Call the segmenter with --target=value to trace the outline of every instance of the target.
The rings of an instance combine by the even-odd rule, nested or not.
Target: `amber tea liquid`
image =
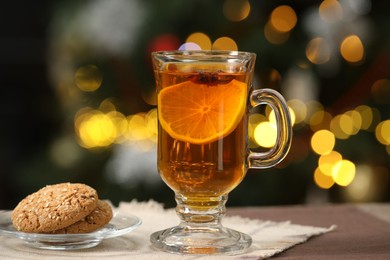
[[[245,175],[247,166],[246,167],[247,113],[244,113],[244,115],[232,133],[211,143],[203,144],[194,144],[174,139],[159,124],[158,135],[158,167],[159,173],[167,185],[172,189],[186,198],[188,204],[196,207],[211,206],[214,197],[216,200],[222,195],[226,194],[232,190],[241,182]],[[166,64],[166,70],[156,71],[157,93],[162,89],[182,82],[189,81],[196,83],[209,85],[211,87],[217,84],[225,84],[234,79],[242,82],[249,83],[248,75],[244,72],[231,72],[231,67],[224,70],[213,68],[222,65],[214,64],[207,65],[205,64],[200,65],[201,69],[198,69],[191,63],[192,70],[188,72],[188,68],[178,69],[177,65],[173,64]]]

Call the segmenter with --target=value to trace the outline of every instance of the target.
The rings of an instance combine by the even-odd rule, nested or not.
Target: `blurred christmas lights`
[[[247,18],[250,13],[251,7],[249,1],[245,0],[227,0],[224,2],[223,9],[223,13],[225,17],[229,20],[234,22],[238,22],[243,20]]]
[[[315,80],[312,71],[317,69],[320,75],[330,76],[329,71],[335,73],[339,72],[341,62],[351,67],[362,64],[365,60],[369,46],[369,37],[370,25],[364,17],[370,10],[371,2],[367,0],[348,1],[325,0],[298,17],[297,13],[290,5],[282,5],[274,7],[261,29],[266,43],[280,45],[288,42],[297,27],[302,26],[307,30],[308,40],[304,45],[303,52],[304,63],[300,60],[298,68],[289,69],[283,79],[282,90],[286,96],[290,111],[294,119],[294,131],[302,130],[305,134],[294,137],[292,151],[296,152],[286,164],[307,160],[310,150],[318,159],[318,163],[311,173],[315,184],[322,189],[329,189],[335,185],[344,187],[351,198],[359,199],[358,191],[364,190],[367,194],[371,192],[364,182],[375,178],[374,169],[368,165],[361,166],[334,149],[338,144],[364,132],[372,135],[373,139],[385,147],[388,157],[390,153],[390,120],[384,118],[375,105],[388,105],[390,101],[390,81],[386,78],[379,78],[369,87],[374,104],[346,107],[341,111],[333,111],[318,102],[319,83]],[[79,109],[74,118],[74,128],[79,145],[87,149],[101,149],[118,145],[131,145],[135,151],[154,151],[156,147],[157,125],[157,116],[156,109],[130,115],[121,112],[106,98],[97,108],[88,107]],[[239,50],[238,41],[228,36],[216,36],[200,31],[190,32],[182,45],[179,36],[173,32],[159,34],[149,41],[148,51],[167,50],[177,49],[181,46],[186,49],[196,46],[203,50]],[[254,114],[249,117],[248,130],[250,148],[267,149],[275,144],[276,130],[271,110],[263,114]],[[96,65],[88,65],[79,68],[74,75],[76,89],[71,90],[74,95],[87,95],[99,90],[102,85],[102,74]],[[234,23],[239,23],[249,18],[253,9],[247,0],[226,0],[221,11],[227,20]],[[52,156],[59,160],[58,154],[61,149],[75,149],[67,142],[58,142]],[[277,69],[272,69],[267,76],[277,85],[282,81],[280,73]],[[144,98],[146,104],[155,105],[155,94],[148,93]],[[116,37],[115,44],[122,48],[129,40]],[[103,36],[93,31],[96,38],[107,45],[106,49],[111,50],[112,46],[105,42]],[[386,168],[381,175],[389,177],[389,173]],[[306,151],[302,144],[307,144]],[[69,158],[69,162],[77,159]],[[353,26],[357,23],[362,26]]]

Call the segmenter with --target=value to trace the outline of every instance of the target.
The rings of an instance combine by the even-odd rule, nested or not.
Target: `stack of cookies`
[[[104,226],[112,219],[113,213],[110,204],[102,200],[99,200],[96,190],[84,184],[76,183],[59,183],[61,184],[50,185],[43,188],[25,198],[16,206],[11,215],[11,219],[14,226],[18,231],[33,233],[66,234],[75,234],[92,232]]]

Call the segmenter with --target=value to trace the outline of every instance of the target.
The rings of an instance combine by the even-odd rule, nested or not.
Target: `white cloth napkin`
[[[153,232],[177,225],[179,220],[174,209],[164,209],[162,205],[154,201],[144,202],[130,201],[132,202],[122,202],[116,210],[124,214],[130,214],[138,216],[143,222],[141,226],[135,230],[123,236],[104,240],[101,244],[94,248],[74,251],[57,251],[43,250],[29,247],[19,240],[0,237],[0,259],[52,259],[55,257],[56,260],[75,258],[90,259],[128,259],[139,260],[188,259],[260,259],[270,257],[300,243],[307,241],[310,237],[326,233],[335,228],[334,226],[326,228],[299,225],[293,224],[288,221],[284,222],[279,222],[267,221],[244,218],[236,216],[228,216],[223,219],[223,225],[230,228],[249,234],[254,241],[249,249],[245,254],[231,256],[220,256],[184,255],[172,254],[159,251],[153,248],[149,242],[150,236]]]

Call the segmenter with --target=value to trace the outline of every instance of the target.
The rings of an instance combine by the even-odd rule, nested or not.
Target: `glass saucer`
[[[10,216],[12,211],[0,211],[0,235],[21,239],[29,245],[36,248],[54,250],[72,250],[89,248],[97,246],[104,239],[120,236],[130,232],[140,226],[142,222],[139,218],[133,215],[123,214],[116,212],[110,222],[102,228],[94,232],[78,234],[48,234],[32,233],[18,232],[13,226]]]

